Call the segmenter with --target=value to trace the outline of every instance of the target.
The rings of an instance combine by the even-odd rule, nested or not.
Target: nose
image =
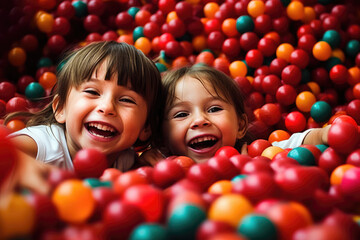
[[[102,114],[111,116],[115,116],[116,114],[116,112],[113,101],[111,98],[102,98],[99,102],[98,109],[97,111]]]
[[[201,128],[203,127],[210,126],[211,124],[211,123],[203,113],[196,113],[195,115],[194,113],[194,118],[192,123],[191,125],[191,129]]]

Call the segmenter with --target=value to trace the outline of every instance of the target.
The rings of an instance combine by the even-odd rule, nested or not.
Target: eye
[[[175,114],[174,114],[173,118],[182,118],[188,116],[188,113],[184,112],[179,112]]]
[[[136,104],[136,102],[130,98],[122,98],[118,101],[122,102],[134,104]]]
[[[89,94],[92,95],[97,95],[98,97],[99,93],[95,90],[89,89],[85,89],[87,90],[84,90],[84,92]]]
[[[213,106],[209,108],[208,112],[210,113],[219,112],[217,111],[221,111],[224,109],[218,106]]]

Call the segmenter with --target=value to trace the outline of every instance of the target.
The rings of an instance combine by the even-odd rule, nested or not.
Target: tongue
[[[113,136],[113,133],[110,131],[104,131],[94,127],[90,127],[89,130],[91,132],[97,135],[100,135],[105,137],[109,137]]]

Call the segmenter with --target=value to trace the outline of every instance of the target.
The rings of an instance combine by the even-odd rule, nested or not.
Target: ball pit
[[[355,0],[213,0],[148,0],[36,0],[18,0],[0,2],[0,116],[17,111],[38,111],[45,105],[53,87],[56,83],[56,68],[65,50],[85,45],[91,42],[112,40],[132,44],[151,58],[158,58],[156,65],[160,72],[190,64],[208,64],[231,76],[243,91],[249,111],[249,130],[257,139],[248,146],[248,155],[241,155],[232,147],[223,147],[208,163],[196,164],[185,156],[172,157],[153,167],[143,167],[123,173],[115,169],[105,169],[104,159],[98,155],[97,167],[88,168],[92,156],[88,153],[79,160],[75,173],[53,170],[48,177],[52,190],[50,195],[40,195],[31,191],[11,194],[7,207],[0,203],[0,239],[120,239],[142,240],[147,239],[269,239],[360,239],[359,203],[360,199],[360,131],[360,33],[359,2]],[[290,134],[303,131],[311,127],[322,127],[332,123],[329,133],[328,145],[302,146],[292,149],[281,149],[270,146],[272,142],[289,138]],[[25,127],[25,123],[18,118],[1,127],[0,136],[0,159],[10,159],[1,163],[0,184],[4,182],[14,165],[13,146],[5,137],[8,133]]]

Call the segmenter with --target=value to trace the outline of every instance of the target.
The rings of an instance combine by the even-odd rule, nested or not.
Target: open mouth
[[[189,142],[188,146],[196,150],[199,150],[212,147],[213,146],[218,142],[218,139],[216,137],[212,136],[206,136],[202,137],[196,138]]]
[[[88,131],[93,135],[99,137],[107,138],[111,138],[117,135],[118,135],[118,131],[114,128],[107,125],[102,124],[98,123],[86,123],[85,126]]]

